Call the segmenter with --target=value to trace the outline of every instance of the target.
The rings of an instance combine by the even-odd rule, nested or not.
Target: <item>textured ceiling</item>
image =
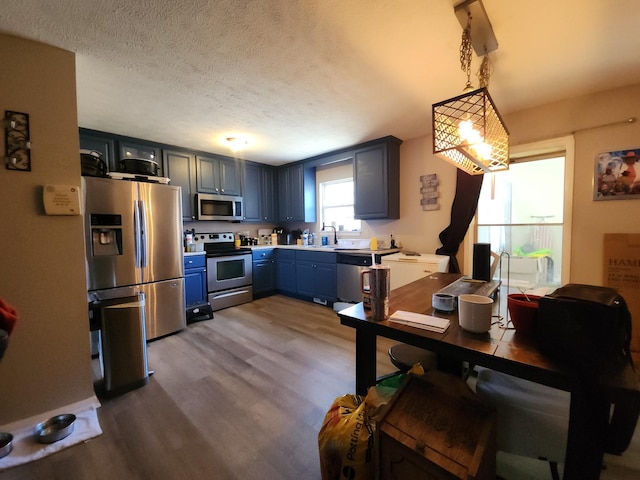
[[[0,31],[54,45],[76,53],[79,126],[212,152],[229,153],[219,139],[239,134],[251,135],[253,142],[238,156],[270,164],[293,161],[390,134],[406,140],[430,133],[431,104],[462,93],[466,78],[459,65],[460,26],[452,8],[458,0],[6,0],[0,10]],[[640,3],[636,0],[562,0],[483,0],[500,47],[491,55],[494,70],[489,90],[502,114],[560,99],[615,87],[640,83],[640,34]],[[472,70],[476,71],[480,63],[475,57]]]

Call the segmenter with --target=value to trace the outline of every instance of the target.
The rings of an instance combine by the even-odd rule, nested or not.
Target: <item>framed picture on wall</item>
[[[594,188],[594,200],[635,199],[640,199],[640,148],[601,153],[597,155],[595,161]]]

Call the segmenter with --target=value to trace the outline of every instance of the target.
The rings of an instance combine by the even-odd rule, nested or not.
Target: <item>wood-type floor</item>
[[[0,473],[0,480],[112,479],[210,479],[223,480],[320,479],[317,435],[327,410],[336,397],[355,391],[355,331],[340,325],[337,315],[329,308],[279,295],[216,312],[214,319],[192,324],[180,333],[151,342],[148,346],[149,366],[154,372],[146,386],[103,402],[97,413],[104,434],[85,443],[67,449],[40,460]],[[395,371],[385,354],[392,342],[380,339],[378,375]]]

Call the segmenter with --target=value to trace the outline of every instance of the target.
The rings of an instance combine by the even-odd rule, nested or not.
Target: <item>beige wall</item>
[[[4,73],[0,76],[0,113],[9,110],[28,113],[30,117],[32,172],[7,171],[3,164],[0,168],[0,222],[3,228],[0,237],[0,296],[18,310],[20,319],[10,339],[10,345],[0,364],[0,425],[43,413],[93,396],[89,348],[82,216],[46,216],[42,204],[42,186],[46,184],[80,185],[80,170],[75,81],[75,58],[73,53],[10,36],[0,35],[0,64]],[[4,155],[4,133],[0,137],[0,148]]]
[[[450,209],[455,193],[456,169],[432,154],[432,141],[430,135],[402,142],[400,153],[400,220],[373,220],[363,223],[362,230],[365,237],[375,236],[380,240],[389,241],[389,236],[392,232],[395,240],[406,250],[411,250],[426,253],[434,253],[441,245],[438,236],[441,231],[448,226],[450,219]],[[440,195],[439,202],[439,210],[423,211],[420,202],[422,195],[420,191],[421,185],[420,176],[436,173],[439,181],[438,191]]]
[[[593,182],[595,157],[599,153],[630,148],[640,148],[640,122],[626,123],[625,119],[640,116],[640,85],[575,98],[506,116],[505,121],[510,129],[512,144],[516,145],[569,134],[575,131],[575,153],[573,195],[573,221],[571,249],[570,282],[602,285],[602,262],[603,234],[608,233],[640,233],[640,200],[593,201]]]
[[[575,131],[575,157],[574,170],[570,276],[566,281],[602,285],[602,250],[604,233],[640,233],[640,200],[592,201],[594,162],[597,154],[608,151],[640,147],[640,122],[626,123],[625,118],[640,117],[640,84],[567,100],[504,116],[509,129],[511,146],[517,146],[570,135]],[[393,221],[370,221],[363,225],[363,235],[384,238],[391,230],[406,249],[432,253],[441,245],[437,235],[449,224],[449,212],[455,192],[455,168],[432,154],[432,142],[430,134],[422,137],[406,141],[401,145],[401,219]],[[440,180],[439,188],[441,208],[437,211],[422,211],[420,206],[419,177],[427,173],[437,173]],[[470,273],[470,265],[465,264],[462,246],[458,256],[463,271]],[[602,128],[590,128],[601,125],[610,125]],[[623,121],[615,125],[608,124]]]

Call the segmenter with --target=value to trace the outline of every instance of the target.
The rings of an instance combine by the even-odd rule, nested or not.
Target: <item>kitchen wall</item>
[[[0,170],[0,221],[2,232],[0,236],[0,297],[15,307],[20,316],[4,358],[0,362],[0,425],[36,415],[91,397],[93,393],[89,347],[82,216],[46,216],[42,204],[42,186],[46,184],[80,185],[80,171],[75,79],[75,58],[73,53],[14,37],[0,34],[0,114],[7,110],[29,113],[30,121],[32,172],[6,170],[3,161]],[[3,132],[0,136],[0,151],[5,152]]]
[[[640,84],[566,100],[505,116],[505,121],[511,133],[512,146],[575,133],[575,151],[571,245],[570,282],[602,285],[603,234],[608,233],[640,233],[640,200],[593,201],[594,162],[597,154],[615,150],[640,148],[640,122],[630,123],[624,121],[632,117],[640,117]]]
[[[602,284],[602,257],[603,235],[607,233],[640,233],[640,200],[592,201],[594,162],[598,153],[614,150],[640,148],[640,121],[633,123],[624,122],[628,117],[640,117],[640,84],[565,100],[503,116],[511,135],[510,140],[513,149],[547,140],[574,134],[575,146],[572,219],[570,272],[567,281],[594,284]],[[449,224],[450,207],[455,193],[455,168],[432,154],[432,142],[430,134],[404,141],[400,149],[401,173],[401,218],[397,220],[373,220],[362,223],[361,238],[375,236],[387,242],[391,231],[405,249],[433,253],[441,245],[437,235]],[[423,211],[420,202],[420,175],[436,173],[439,180],[440,210]],[[458,259],[464,272],[471,273],[471,263],[464,261],[465,246],[461,246]],[[299,224],[288,228],[315,228],[312,224]],[[466,243],[473,244],[473,238],[468,236]]]
[[[561,101],[503,116],[510,133],[510,142],[513,149],[525,149],[527,145],[574,134],[575,148],[573,190],[572,229],[570,233],[571,253],[568,282],[602,285],[602,259],[603,237],[605,233],[640,233],[640,200],[593,201],[594,162],[597,154],[608,151],[640,148],[640,121],[629,123],[624,120],[633,117],[640,117],[640,85],[601,92]],[[449,224],[450,207],[455,193],[455,168],[432,154],[432,142],[430,134],[406,141],[401,146],[401,220],[363,222],[363,236],[377,236],[383,239],[391,230],[406,249],[432,253],[441,245],[437,235]],[[422,211],[420,204],[419,177],[427,173],[436,173],[440,181],[440,211]],[[471,274],[471,263],[464,261],[464,253],[475,240],[469,234],[458,255],[462,270]],[[542,185],[540,195],[544,194]]]

